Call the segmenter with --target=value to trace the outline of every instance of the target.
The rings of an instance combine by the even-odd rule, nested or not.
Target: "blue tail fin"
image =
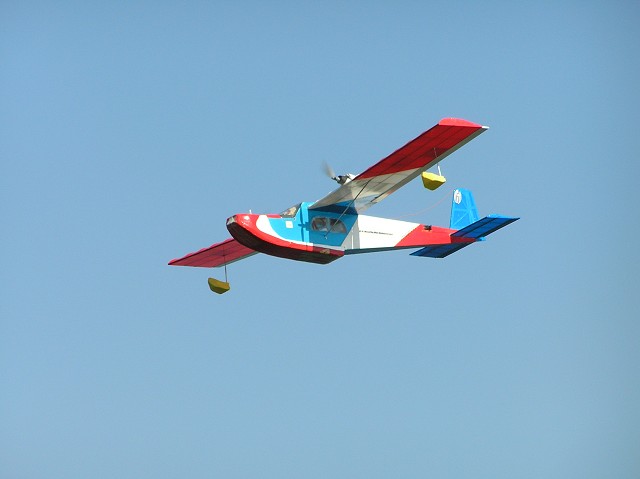
[[[454,191],[453,194],[450,222],[450,228],[458,230],[478,221],[479,217],[475,202],[472,194],[470,190],[459,188]]]

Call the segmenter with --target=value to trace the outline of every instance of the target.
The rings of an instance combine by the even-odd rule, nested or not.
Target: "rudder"
[[[461,188],[454,190],[453,194],[450,221],[450,228],[457,230],[464,228],[475,222],[479,219],[478,211],[472,194],[470,190]]]

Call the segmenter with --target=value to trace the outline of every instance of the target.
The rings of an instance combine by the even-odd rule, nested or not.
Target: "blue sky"
[[[638,58],[640,7],[637,2],[439,2],[26,2],[0,6],[0,202],[3,263],[0,273],[0,476],[8,478],[106,478],[249,477],[634,478],[640,474],[640,311],[635,300],[640,259],[635,239],[640,235],[636,189],[640,66]],[[323,160],[342,172],[358,173],[449,115],[492,127],[441,165],[450,185],[473,189],[481,214],[500,213],[523,218],[482,243],[442,260],[415,258],[403,252],[348,257],[324,267],[258,255],[229,268],[232,291],[220,297],[209,293],[205,278],[223,271],[167,267],[166,261],[227,238],[224,220],[238,211],[277,212],[299,201],[317,200],[335,187],[320,171]],[[418,221],[446,225],[449,206],[440,189],[432,194],[413,182],[367,213]]]

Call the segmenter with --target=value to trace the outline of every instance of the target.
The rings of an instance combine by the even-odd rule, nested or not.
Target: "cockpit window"
[[[323,217],[315,217],[311,223],[311,229],[315,231],[323,232],[336,233],[347,234],[346,228],[343,222],[339,220],[331,218]]]
[[[291,218],[295,217],[301,205],[302,204],[298,204],[291,207],[280,213],[281,216]]]
[[[322,217],[317,217],[313,219],[311,224],[312,230],[317,231],[328,231],[329,227],[328,222],[328,218]]]

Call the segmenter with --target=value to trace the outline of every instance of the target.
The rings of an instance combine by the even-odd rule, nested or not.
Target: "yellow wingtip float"
[[[230,290],[230,286],[228,282],[224,282],[213,278],[208,278],[208,283],[210,290],[218,294],[222,294]]]
[[[445,177],[441,175],[433,173],[427,172],[423,172],[421,176],[424,187],[432,191],[438,188],[443,185],[446,181]]]

